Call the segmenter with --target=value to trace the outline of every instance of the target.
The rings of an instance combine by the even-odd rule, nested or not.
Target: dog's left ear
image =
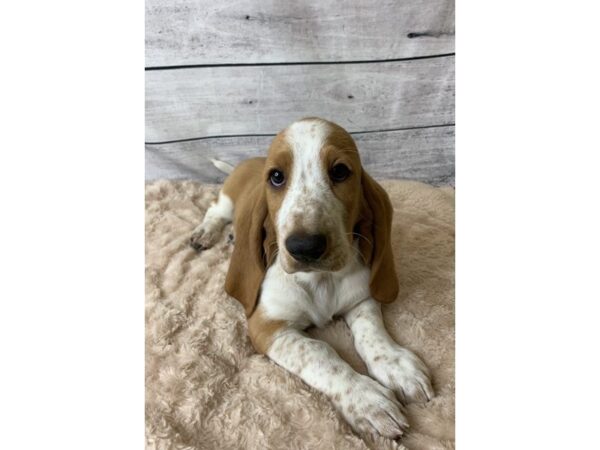
[[[393,210],[390,200],[385,190],[363,170],[361,183],[362,191],[360,218],[356,226],[363,237],[359,239],[359,250],[371,268],[370,287],[371,296],[376,300],[382,303],[392,303],[398,295],[399,287],[394,262],[391,244],[391,230]]]

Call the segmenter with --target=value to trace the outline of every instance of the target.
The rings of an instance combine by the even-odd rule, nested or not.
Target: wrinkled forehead
[[[341,158],[347,164],[351,165],[354,170],[358,170],[360,165],[359,155],[354,140],[344,129],[333,123],[320,119],[304,119],[292,124],[275,138],[269,152],[269,158],[275,165],[289,163],[288,159],[294,160],[294,165],[302,165],[309,164],[313,166],[316,162],[322,161],[326,167],[331,161]]]

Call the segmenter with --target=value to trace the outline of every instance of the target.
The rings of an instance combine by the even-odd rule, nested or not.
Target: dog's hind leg
[[[234,205],[230,197],[221,191],[218,198],[217,202],[211,205],[208,209],[201,224],[193,231],[190,241],[190,245],[196,250],[201,251],[210,248],[215,245],[221,236],[222,231],[226,224],[230,223],[233,219]]]

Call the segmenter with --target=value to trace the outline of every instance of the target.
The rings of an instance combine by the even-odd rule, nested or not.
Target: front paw
[[[367,434],[376,433],[385,437],[393,439],[399,438],[409,426],[407,420],[401,411],[402,407],[395,398],[394,393],[367,376],[357,375],[357,377],[349,382],[348,386],[344,386],[342,392],[333,396],[333,400],[340,412],[356,432]]]
[[[399,346],[396,346],[383,352],[373,355],[368,362],[369,373],[382,384],[395,392],[404,404],[413,402],[422,403],[429,401],[435,396],[431,383],[428,369],[425,365],[414,353]]]

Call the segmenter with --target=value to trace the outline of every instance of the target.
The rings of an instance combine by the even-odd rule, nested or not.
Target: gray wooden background
[[[193,179],[205,182],[222,182],[225,176],[212,166],[208,158],[216,158],[234,164],[250,156],[264,155],[274,134],[293,121],[306,116],[320,116],[337,122],[353,134],[367,170],[377,178],[408,178],[439,185],[454,184],[454,0],[389,0],[379,1],[353,0],[227,0],[218,2],[205,0],[146,0],[146,178]]]

